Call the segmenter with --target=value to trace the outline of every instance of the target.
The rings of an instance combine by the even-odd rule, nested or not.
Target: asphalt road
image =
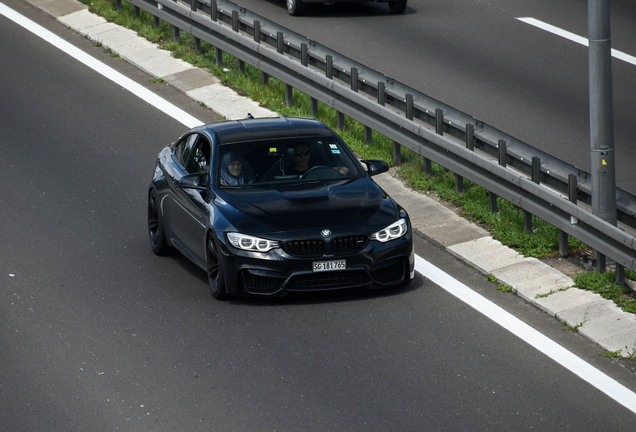
[[[321,4],[309,5],[307,17],[290,17],[286,11],[284,0],[242,0],[237,2],[252,11],[310,38],[449,105],[488,123],[527,143],[589,172],[590,166],[588,50],[583,46],[523,23],[515,18],[532,17],[587,38],[587,0],[409,0],[405,15],[390,15],[386,3],[343,3],[327,6]],[[619,187],[636,195],[636,121],[636,66],[615,59],[612,64],[613,72],[616,179]],[[636,9],[632,0],[611,0],[612,48],[636,57]]]
[[[608,429],[631,430],[635,415],[421,276],[402,289],[384,292],[354,291],[311,295],[296,295],[280,300],[249,300],[213,301],[206,286],[205,273],[181,256],[154,257],[146,235],[146,193],[156,152],[185,129],[182,125],[0,16],[0,165],[0,384],[0,431],[216,430],[223,431],[277,431],[564,430],[595,431]],[[514,296],[497,292],[483,276],[443,253],[438,247],[418,238],[417,252],[627,386],[636,390],[636,376],[618,361],[599,357],[599,348],[579,336],[562,330],[559,323]],[[206,122],[217,117],[165,85],[149,83],[149,77],[110,56],[18,0],[5,2]]]

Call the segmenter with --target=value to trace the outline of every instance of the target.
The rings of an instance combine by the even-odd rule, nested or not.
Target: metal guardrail
[[[565,198],[571,190],[572,180],[577,179],[574,189],[577,200],[591,206],[591,175],[480,121],[300,35],[226,0],[127,0],[133,5],[204,41],[273,77],[346,115],[432,161],[471,181],[553,225],[614,260],[618,264],[636,272],[636,238]],[[617,221],[636,229],[636,197],[617,188]],[[467,145],[458,145],[458,140]]]

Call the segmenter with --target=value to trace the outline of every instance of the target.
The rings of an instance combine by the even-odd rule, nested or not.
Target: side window
[[[203,136],[197,135],[192,136],[196,136],[196,140],[192,146],[185,166],[186,171],[191,174],[198,173],[205,173],[209,171],[210,159],[210,144]]]
[[[190,155],[193,146],[198,136],[197,134],[192,134],[185,137],[179,142],[175,148],[174,152],[176,159],[180,162],[183,167],[186,167],[186,163]]]

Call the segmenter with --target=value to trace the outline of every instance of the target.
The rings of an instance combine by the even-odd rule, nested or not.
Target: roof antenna
[[[252,119],[254,118],[251,113],[248,113],[246,119]]]

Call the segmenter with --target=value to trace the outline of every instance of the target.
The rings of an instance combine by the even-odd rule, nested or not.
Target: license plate
[[[331,271],[340,270],[346,270],[346,260],[342,260],[326,261],[317,262],[313,262],[313,272]]]

